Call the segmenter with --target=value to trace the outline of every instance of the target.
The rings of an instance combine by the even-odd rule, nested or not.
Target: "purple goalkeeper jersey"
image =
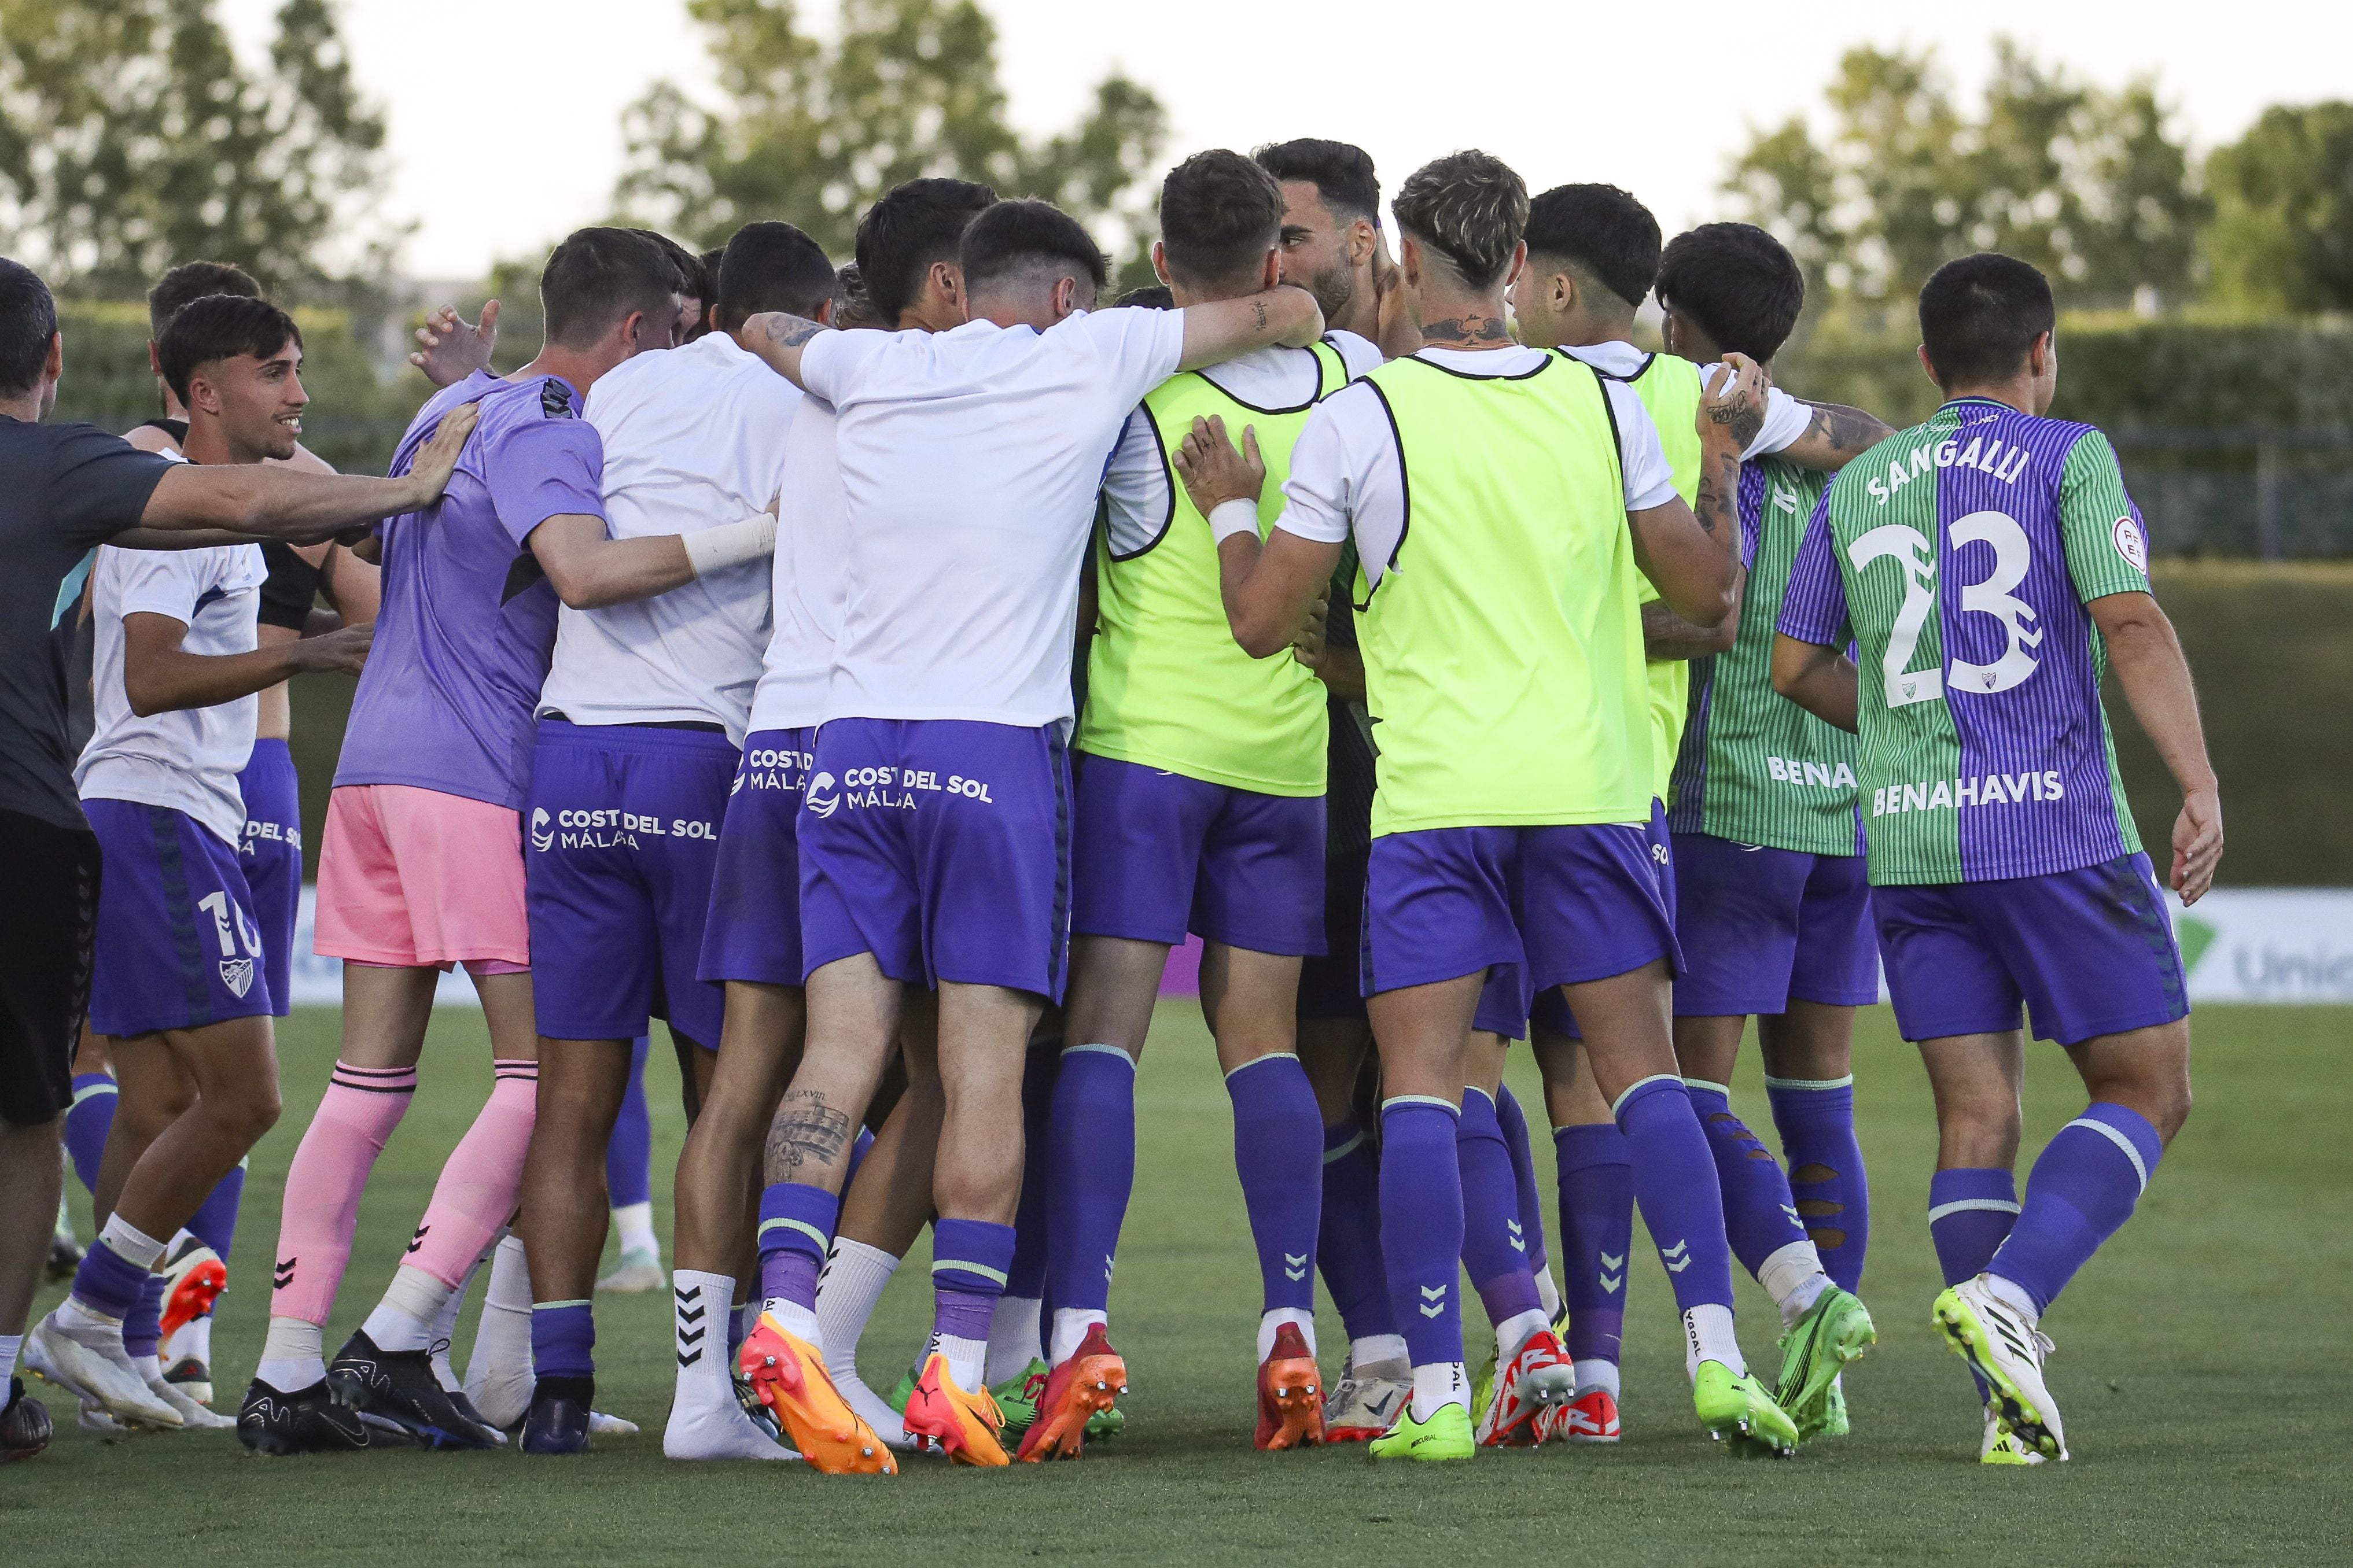
[[[529,780],[535,731],[533,711],[550,665],[559,601],[524,541],[543,520],[565,513],[603,517],[601,439],[581,415],[582,395],[562,378],[543,375],[518,384],[479,372],[429,400],[405,434],[389,472],[402,475],[447,411],[478,400],[482,411],[444,496],[433,508],[382,522],[382,603],[374,646],[358,684],[334,784],[408,785],[521,809]]]

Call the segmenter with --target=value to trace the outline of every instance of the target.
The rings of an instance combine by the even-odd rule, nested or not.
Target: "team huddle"
[[[674,1037],[691,1126],[675,1180],[673,1459],[801,1459],[824,1473],[893,1473],[907,1452],[982,1466],[1074,1458],[1128,1420],[1110,1311],[1121,1231],[1137,1175],[1135,1075],[1172,948],[1200,938],[1200,1002],[1234,1110],[1234,1156],[1263,1284],[1253,1442],[1262,1451],[1361,1440],[1382,1460],[1620,1438],[1619,1352],[1638,1205],[1676,1300],[1699,1426],[1742,1449],[1783,1457],[1850,1429],[1842,1378],[1877,1338],[1860,1292],[1872,1226],[1850,1068],[1855,1012],[1886,989],[1933,1086],[1941,1135],[1928,1223],[1947,1285],[1932,1315],[1976,1383],[1984,1463],[2064,1459],[2041,1316],[2134,1205],[2189,1108],[2188,1000],[2165,895],[2125,805],[2100,692],[2111,669],[2184,795],[2165,879],[2188,901],[2211,883],[2222,831],[2187,666],[2150,590],[2141,520],[2100,431],[2055,418],[2054,299],[2034,268],[1992,253],[1948,262],[1920,294],[1921,360],[1946,402],[1911,429],[1783,391],[1770,371],[1804,303],[1801,268],[1763,229],[1710,223],[1672,239],[1627,192],[1588,184],[1536,195],[1493,155],[1459,152],[1414,172],[1389,207],[1362,151],[1312,139],[1187,158],[1163,182],[1154,288],[1113,300],[1096,242],[1054,206],[949,178],[902,184],[864,214],[846,268],[787,222],[752,222],[705,258],[645,230],[581,229],[545,264],[542,350],[512,375],[490,370],[495,319],[429,318],[416,361],[438,384],[380,481],[334,477],[300,447],[301,333],[232,268],[183,266],[152,300],[166,418],[79,461],[102,493],[61,527],[56,639],[88,629],[92,732],[71,775],[94,844],[0,805],[84,889],[89,1028],[60,978],[5,1082],[11,1124],[64,1120],[104,1229],[21,1352],[98,1426],[226,1427],[270,1454],[406,1445],[567,1455],[631,1424],[596,1408],[593,1301],[608,1220],[607,1157],[654,1016]],[[345,963],[342,1051],[287,1177],[267,1343],[237,1415],[214,1410],[209,1336],[248,1152],[270,1126],[301,862],[283,681],[312,669],[359,672],[319,856],[315,950]],[[372,1166],[411,1100],[437,981],[463,965],[481,1000],[497,1070],[378,1304],[332,1355],[324,1342]],[[868,1317],[928,1226],[934,1326],[887,1395],[858,1370]],[[2090,1103],[2014,1182],[2029,1019],[2080,1071]],[[1542,1071],[1560,1220],[1547,1235],[1528,1118],[1503,1080],[1517,1041]],[[1727,1084],[1754,1016],[1779,1152],[1734,1113]],[[1735,1260],[1778,1305],[1778,1357],[1753,1367],[1735,1330]],[[14,1384],[0,1444],[37,1452],[47,1420]],[[489,1269],[467,1373],[447,1353],[470,1283]],[[1320,1276],[1347,1339],[1327,1384],[1314,1312]],[[1665,352],[1633,345],[1637,309],[1656,295]],[[232,506],[190,481],[258,473]],[[1466,1340],[1465,1277],[1493,1331]]]

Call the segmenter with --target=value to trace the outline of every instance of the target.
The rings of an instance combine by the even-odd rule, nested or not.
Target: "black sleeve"
[[[168,458],[139,450],[113,434],[86,423],[52,426],[47,473],[50,526],[77,545],[98,544],[138,524],[154,489],[173,465]]]

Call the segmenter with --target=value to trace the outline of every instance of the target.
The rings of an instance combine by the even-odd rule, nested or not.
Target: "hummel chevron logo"
[[[674,1296],[681,1305],[687,1302],[700,1300],[703,1289],[699,1284],[691,1288],[681,1288],[674,1287]]]
[[[420,1225],[415,1232],[412,1239],[406,1248],[406,1253],[413,1254],[419,1250],[430,1229],[429,1225]]]
[[[1798,1210],[1792,1205],[1784,1204],[1778,1205],[1794,1226],[1803,1229],[1802,1220]]]
[[[1448,1287],[1441,1286],[1419,1288],[1422,1302],[1419,1309],[1420,1314],[1426,1318],[1434,1319],[1443,1314]]]
[[[1607,1293],[1615,1293],[1622,1288],[1623,1275],[1602,1274],[1599,1279],[1599,1287]]]
[[[299,1258],[290,1258],[276,1261],[274,1277],[274,1289],[282,1289],[289,1288],[292,1281]]]
[[[1509,1235],[1507,1238],[1513,1249],[1523,1253],[1526,1250],[1523,1227],[1518,1222],[1507,1219],[1506,1223]]]
[[[681,1343],[690,1345],[697,1343],[703,1338],[707,1331],[699,1328],[691,1331],[680,1331],[678,1338]]]
[[[1623,1268],[1626,1258],[1622,1255],[1613,1257],[1604,1252],[1599,1255],[1602,1265],[1606,1270],[1615,1270]]]
[[[1286,1279],[1293,1282],[1303,1281],[1306,1275],[1307,1258],[1305,1255],[1292,1255],[1285,1252],[1283,1256],[1285,1267],[1284,1272]]]
[[[707,1316],[707,1309],[698,1306],[691,1309],[681,1308],[677,1314],[681,1321],[690,1323],[697,1322]]]
[[[703,1352],[698,1348],[691,1353],[678,1353],[677,1358],[678,1364],[683,1368],[699,1363]]]
[[[1680,1274],[1690,1267],[1694,1259],[1687,1254],[1687,1242],[1680,1239],[1673,1247],[1661,1248],[1661,1259],[1670,1273]]]

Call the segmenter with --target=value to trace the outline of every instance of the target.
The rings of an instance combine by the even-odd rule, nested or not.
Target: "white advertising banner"
[[[2194,1003],[2353,1004],[2353,889],[2226,889],[2214,890],[2191,910],[2174,905],[2176,929],[2188,973],[2189,994]],[[341,999],[342,963],[319,957],[311,950],[314,889],[304,888],[298,923],[291,989],[295,1005],[338,1005]],[[478,1005],[472,985],[461,973],[443,975],[435,999],[438,1005]],[[1181,950],[1173,956],[1164,992],[1190,994],[1194,986],[1191,952]]]

